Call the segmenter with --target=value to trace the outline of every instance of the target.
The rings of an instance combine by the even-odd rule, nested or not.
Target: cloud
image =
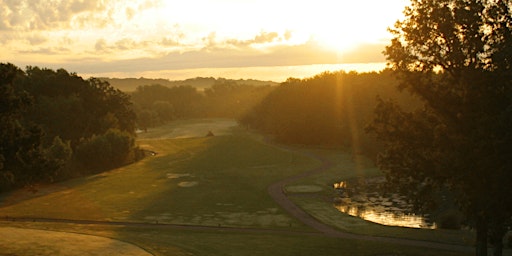
[[[121,54],[121,56],[123,52],[132,52],[138,50],[144,51],[146,47],[148,47],[151,43],[147,41],[135,41],[134,39],[126,37],[118,40],[110,44],[103,38],[98,39],[94,45],[94,55],[103,54],[110,54],[115,52]]]
[[[108,60],[108,56],[114,53],[120,55],[114,51],[116,44],[122,44],[139,43],[135,41],[115,41],[109,42],[103,38],[96,41],[97,54],[90,54],[79,57],[63,52],[70,49],[40,48],[30,52],[40,54],[70,56],[58,62],[39,62],[31,60],[24,62],[17,61],[12,62],[19,66],[32,65],[56,69],[63,68],[71,72],[96,76],[124,76],[128,77],[151,73],[158,74],[165,70],[172,73],[188,72],[188,76],[192,77],[196,74],[208,75],[211,67],[217,70],[230,70],[235,73],[250,70],[280,70],[280,74],[286,76],[300,76],[297,70],[293,73],[294,68],[289,66],[295,66],[304,72],[300,65],[322,64],[340,64],[374,62],[381,63],[385,61],[381,53],[384,48],[385,44],[368,44],[357,47],[352,53],[341,55],[322,47],[314,41],[309,41],[302,44],[292,45],[274,45],[263,50],[251,48],[205,48],[187,51],[178,51],[155,57],[137,58],[118,60]],[[278,69],[279,66],[288,68]]]
[[[97,40],[94,47],[96,52],[100,52],[104,53],[105,52],[109,52],[108,48],[109,48],[105,40],[106,39],[101,38]]]
[[[359,63],[372,62],[383,62],[384,58],[381,53],[384,45],[361,45],[354,53],[342,55],[322,47],[317,43],[312,40],[303,44],[295,45],[281,45],[272,47],[263,51],[250,48],[245,49],[212,47],[206,47],[202,49],[185,52],[172,52],[161,57],[151,58],[142,58],[112,61],[107,62],[94,59],[86,60],[77,60],[70,62],[68,66],[74,71],[86,73],[121,72],[139,72],[165,70],[172,70],[206,68],[223,68],[277,66],[287,66],[319,64]],[[101,50],[105,49],[104,41],[98,41],[97,44]],[[207,40],[213,40],[215,34],[210,34]],[[128,41],[125,43],[134,43]]]
[[[165,30],[165,32],[166,36],[162,37],[160,41],[160,45],[164,47],[171,47],[184,46],[181,42],[186,36],[179,24],[175,24],[170,28]]]
[[[34,34],[27,37],[25,38],[29,41],[30,45],[39,45],[44,43],[48,41],[48,39],[47,38],[43,36],[38,34]]]
[[[232,45],[238,47],[245,47],[257,44],[262,44],[269,43],[273,42],[279,38],[279,34],[276,32],[268,32],[262,31],[252,39],[247,40],[243,40],[231,39],[226,41],[225,43],[229,45]]]
[[[133,8],[129,7],[127,7],[125,11],[127,19],[130,20],[134,17],[136,12]]]
[[[87,11],[96,10],[98,6],[101,6],[99,1],[83,0],[75,0],[70,3],[68,3],[68,6],[61,11],[67,12],[65,11],[72,11],[72,13],[79,13],[85,11]],[[66,5],[62,5],[60,6],[64,6]]]
[[[382,52],[384,51],[387,44],[388,43],[384,43],[364,44],[358,45],[357,47],[346,53],[339,55],[339,59],[345,63],[369,63],[384,62],[386,61],[385,57]]]
[[[97,0],[75,0],[71,1],[61,0],[54,1],[40,0],[0,0],[0,4],[4,7],[0,9],[1,27],[5,30],[47,30],[64,28],[68,28],[73,17],[80,14],[90,12],[88,13],[100,12],[104,11],[106,7],[105,1]]]
[[[262,31],[253,38],[247,40],[233,39],[233,38],[222,41],[217,41],[217,36],[215,32],[210,33],[208,36],[203,38],[203,41],[206,47],[210,49],[219,48],[246,48],[258,45],[263,45],[276,42],[283,41],[283,38],[288,38],[292,35],[287,35],[287,31],[282,37],[276,32],[268,32]]]
[[[52,55],[58,55],[68,53],[70,52],[70,49],[65,47],[40,47],[42,48],[37,48],[33,49],[20,51],[20,53],[27,54],[33,54]]]
[[[212,48],[216,48],[217,47],[216,36],[217,38],[216,32],[211,32],[206,36],[201,39],[204,44],[206,49]]]
[[[179,41],[173,38],[167,37],[163,37],[160,43],[160,44],[165,47],[181,46],[179,45],[181,45]]]
[[[131,1],[115,0],[14,0],[0,0],[0,30],[14,30],[18,31],[37,30],[54,30],[89,27],[102,28],[115,22],[113,14],[124,11],[129,21],[138,12],[161,6],[163,0],[135,0]]]
[[[140,11],[141,11],[149,9],[158,8],[162,6],[164,2],[161,0],[146,0],[139,4],[138,9]]]
[[[283,34],[285,40],[288,40],[292,38],[292,32],[289,30],[287,30],[284,34],[284,36]]]

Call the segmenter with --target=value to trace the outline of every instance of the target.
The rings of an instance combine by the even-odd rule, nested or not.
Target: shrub
[[[457,230],[455,229],[460,229],[461,227],[462,218],[461,213],[455,210],[446,210],[438,215],[436,219],[436,221],[438,228],[445,229],[452,229]]]
[[[82,140],[76,150],[75,156],[77,161],[81,163],[84,168],[88,169],[88,172],[99,172],[121,166],[130,161],[133,155],[134,146],[135,142],[133,137],[129,133],[116,130],[110,130],[101,135],[96,135],[88,139]]]

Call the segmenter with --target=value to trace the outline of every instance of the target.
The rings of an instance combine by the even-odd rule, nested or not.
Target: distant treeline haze
[[[205,77],[199,77],[182,80],[154,79],[141,77],[142,78],[102,78],[104,77],[98,79],[108,82],[112,86],[125,92],[132,92],[142,85],[153,85],[158,84],[167,87],[190,86],[202,91],[207,88],[209,88],[213,85],[217,83],[235,83],[239,85],[264,86],[271,85],[278,85],[279,83],[271,81],[265,81],[250,79],[240,79],[236,80],[223,78]]]
[[[270,85],[264,85],[260,86],[244,84],[240,84],[233,80],[220,79],[215,81],[211,87],[202,89],[188,85],[183,85],[171,87],[156,84],[139,86],[131,95],[137,117],[138,124],[140,129],[158,126],[177,119],[198,118],[238,118],[245,114],[270,93],[275,88]]]
[[[418,100],[398,91],[396,78],[391,71],[368,73],[326,72],[310,78],[302,79],[291,78],[277,86],[260,84],[256,85],[241,84],[238,80],[214,79],[212,87],[200,89],[196,86],[184,85],[169,87],[157,84],[140,86],[131,94],[140,129],[147,129],[177,119],[213,117],[235,118],[244,126],[269,135],[274,139],[283,143],[353,147],[355,152],[374,156],[378,149],[375,139],[365,133],[364,128],[372,119],[377,102],[377,96],[394,99],[401,105],[411,109],[421,105]]]
[[[213,84],[207,88],[189,85],[167,86],[158,84],[140,85],[132,92],[123,92],[103,80],[93,78],[86,80],[63,69],[55,70],[29,67],[24,71],[11,64],[1,64],[0,97],[1,102],[0,145],[0,191],[29,185],[40,182],[50,182],[103,171],[135,161],[144,155],[135,145],[136,129],[144,130],[179,119],[200,118],[235,118],[245,127],[264,133],[279,142],[297,144],[341,146],[350,147],[356,152],[374,156],[378,149],[375,140],[364,132],[365,125],[372,119],[378,95],[383,98],[395,98],[402,106],[411,107],[419,105],[419,101],[397,91],[395,78],[390,70],[379,73],[327,72],[308,79],[289,79],[280,85],[249,80],[206,79]]]

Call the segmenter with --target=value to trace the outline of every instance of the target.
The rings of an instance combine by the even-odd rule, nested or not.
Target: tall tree
[[[28,93],[15,87],[16,80],[23,78],[24,73],[14,65],[1,63],[0,66],[0,190],[7,189],[18,186],[29,185],[36,180],[40,180],[46,176],[51,176],[52,172],[58,168],[54,164],[45,157],[45,153],[41,145],[42,131],[38,126],[24,120],[23,114],[32,103],[32,100]]]
[[[33,185],[40,182],[47,182],[100,170],[101,169],[88,170],[89,166],[80,164],[83,159],[75,155],[77,148],[88,148],[80,144],[87,144],[95,146],[94,151],[103,158],[110,157],[108,165],[102,166],[103,170],[136,160],[138,156],[133,139],[135,135],[135,116],[129,96],[114,88],[107,83],[94,78],[85,80],[73,73],[69,73],[63,69],[56,70],[34,67],[28,67],[25,72],[11,64],[0,64],[0,190]],[[101,154],[102,146],[108,147],[110,154]]]
[[[381,100],[376,110],[376,116],[369,128],[385,143],[386,150],[379,156],[378,163],[386,174],[389,182],[406,191],[419,204],[437,189],[450,189],[477,234],[476,255],[487,255],[488,239],[494,246],[494,255],[501,255],[503,237],[512,217],[512,199],[510,192],[512,177],[512,0],[437,0],[433,1],[411,0],[411,6],[404,9],[405,19],[397,22],[392,32],[395,37],[385,51],[391,68],[400,72],[401,88],[409,91],[423,100],[424,107],[413,112],[405,112],[392,101]]]

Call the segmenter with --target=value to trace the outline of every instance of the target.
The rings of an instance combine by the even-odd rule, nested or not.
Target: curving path
[[[428,248],[446,250],[468,252],[472,252],[474,248],[466,246],[424,241],[396,238],[354,234],[342,231],[319,221],[307,213],[295,204],[289,199],[284,191],[286,185],[298,180],[327,170],[335,165],[328,160],[312,153],[301,153],[306,156],[318,160],[321,164],[317,167],[300,174],[286,178],[269,186],[267,190],[270,196],[285,210],[300,221],[316,230],[318,232],[290,231],[270,229],[248,228],[241,228],[218,226],[182,225],[151,223],[118,222],[100,221],[39,218],[12,218],[5,216],[0,217],[0,221],[9,222],[52,222],[74,224],[101,225],[116,226],[125,226],[151,228],[178,229],[197,230],[212,230],[225,231],[227,230],[237,232],[297,234],[316,236],[325,236],[368,241],[373,241]],[[264,139],[264,143],[288,151],[298,153],[290,148],[273,144]],[[0,234],[5,234],[5,230],[0,229]]]
[[[474,251],[474,248],[466,246],[425,241],[405,239],[401,238],[384,237],[365,235],[355,234],[342,231],[321,222],[307,213],[291,201],[286,195],[284,188],[287,184],[306,177],[323,172],[332,167],[334,164],[328,160],[311,153],[301,153],[306,155],[321,162],[321,166],[305,172],[288,178],[275,183],[269,186],[267,190],[271,197],[285,210],[293,216],[305,224],[322,233],[326,236],[350,239],[381,242],[412,246],[424,247],[428,248],[454,251],[469,252]],[[292,149],[285,147],[275,146],[287,151],[293,151]]]

